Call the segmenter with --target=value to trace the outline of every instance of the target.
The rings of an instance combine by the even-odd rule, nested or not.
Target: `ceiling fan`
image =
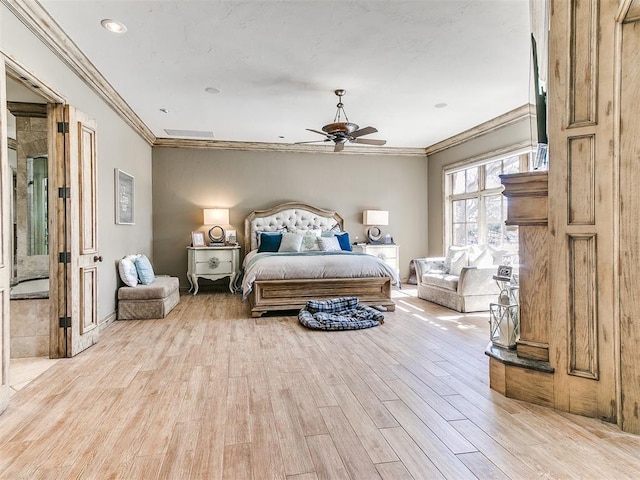
[[[342,96],[346,95],[346,90],[342,89],[338,89],[333,92],[339,97],[339,101],[337,105],[337,111],[333,122],[322,127],[322,131],[307,128],[306,130],[326,136],[325,140],[319,140],[295,143],[312,143],[333,141],[335,144],[334,152],[339,152],[343,150],[346,143],[350,142],[371,145],[376,145],[381,146],[386,144],[386,140],[370,139],[364,139],[359,137],[377,132],[378,130],[371,126],[360,129],[357,124],[349,122],[342,101]]]

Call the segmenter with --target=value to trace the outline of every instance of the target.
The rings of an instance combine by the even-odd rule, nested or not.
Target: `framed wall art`
[[[135,203],[135,190],[134,177],[121,170],[116,168],[115,171],[115,224],[134,225]]]

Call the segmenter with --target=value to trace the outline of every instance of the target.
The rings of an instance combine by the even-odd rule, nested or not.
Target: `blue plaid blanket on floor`
[[[377,326],[384,322],[384,315],[380,312],[366,305],[360,304],[358,297],[342,297],[323,301],[308,301],[305,307],[301,309],[298,315],[299,322],[307,328],[325,330],[347,330],[367,328]]]

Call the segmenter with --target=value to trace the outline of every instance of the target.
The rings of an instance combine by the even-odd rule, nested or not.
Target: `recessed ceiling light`
[[[160,108],[159,111],[163,113],[168,114],[169,112],[169,110],[165,108]]]
[[[278,138],[282,139],[286,138],[285,137],[281,135],[279,136],[278,137]]]
[[[207,93],[214,94],[219,94],[221,90],[215,87],[209,87],[205,88],[205,90]]]
[[[113,33],[120,34],[127,32],[127,27],[122,23],[115,20],[109,19],[103,19],[100,24],[107,30]]]
[[[448,106],[448,104],[446,103],[439,103],[434,105],[435,108],[444,108]]]

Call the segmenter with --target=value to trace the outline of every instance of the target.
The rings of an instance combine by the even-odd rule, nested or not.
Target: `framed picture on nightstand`
[[[191,232],[192,242],[192,246],[195,247],[206,247],[204,233],[203,231],[193,231]]]
[[[225,243],[228,245],[236,245],[237,241],[236,230],[226,230],[225,235],[226,233]]]

